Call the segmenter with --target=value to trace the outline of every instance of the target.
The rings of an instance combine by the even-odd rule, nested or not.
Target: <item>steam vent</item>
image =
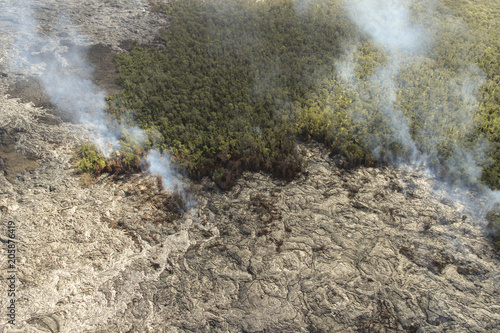
[[[500,192],[500,34],[498,2],[493,0],[359,0],[351,1],[333,0],[106,0],[0,0],[0,332],[500,332]]]

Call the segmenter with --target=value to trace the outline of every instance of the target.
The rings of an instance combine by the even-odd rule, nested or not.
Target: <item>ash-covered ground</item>
[[[500,267],[484,230],[485,221],[475,218],[461,202],[451,200],[444,187],[423,171],[389,167],[364,168],[348,171],[338,168],[338,157],[332,156],[318,143],[301,144],[300,148],[307,163],[306,172],[291,182],[276,181],[264,174],[246,173],[232,190],[223,193],[209,180],[190,186],[194,204],[190,209],[180,211],[175,197],[162,191],[155,177],[147,174],[118,178],[105,175],[84,185],[74,169],[75,149],[91,136],[86,126],[68,121],[52,109],[41,88],[36,89],[36,73],[8,71],[9,48],[1,48],[0,145],[0,263],[0,330],[4,332],[424,332],[496,332],[500,326]],[[130,40],[147,41],[168,20],[133,1],[114,1],[60,2],[44,0],[36,2],[42,29],[59,28],[49,23],[61,12],[68,13],[67,18],[86,37],[71,43],[103,50],[118,50]],[[9,220],[15,223],[16,239],[16,325],[9,324],[7,314],[9,281],[7,236]],[[3,32],[0,45],[9,45],[9,31],[17,29],[15,17],[3,14],[0,23]],[[15,99],[8,92],[25,92]],[[56,32],[65,40],[64,31]]]

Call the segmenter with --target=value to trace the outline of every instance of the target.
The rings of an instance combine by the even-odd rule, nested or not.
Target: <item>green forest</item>
[[[411,18],[431,39],[423,52],[388,54],[350,21],[343,2],[338,0],[309,1],[303,6],[292,0],[268,1],[177,0],[156,9],[172,16],[172,24],[159,35],[160,45],[135,47],[130,53],[117,55],[115,62],[121,91],[108,98],[109,112],[125,121],[136,122],[150,134],[149,144],[171,154],[193,179],[211,175],[224,188],[230,187],[243,170],[262,170],[281,178],[291,179],[303,170],[303,162],[296,150],[296,141],[313,139],[327,145],[333,153],[343,155],[347,167],[406,160],[414,153],[397,138],[380,109],[385,95],[395,93],[391,106],[407,119],[413,147],[435,173],[449,180],[473,184],[477,175],[466,169],[464,161],[474,159],[479,164],[481,181],[494,189],[500,188],[500,123],[499,114],[500,46],[498,22],[498,8],[493,1],[438,1],[433,11],[428,11],[425,2],[415,2],[411,8]],[[400,57],[400,69],[392,73],[393,88],[382,84],[380,69],[391,64],[391,58]],[[349,58],[353,78],[346,80],[338,66]]]
[[[335,70],[335,62],[340,56],[344,38],[351,38],[354,28],[339,8],[339,4],[332,2],[323,7],[298,13],[293,1],[254,2],[244,1],[224,2],[176,1],[161,9],[173,16],[173,24],[159,36],[165,45],[161,48],[144,46],[135,48],[128,54],[118,54],[116,61],[121,91],[110,99],[110,111],[118,117],[128,117],[132,109],[134,122],[154,133],[162,133],[155,143],[164,151],[170,152],[176,161],[184,167],[195,180],[208,175],[213,177],[223,189],[230,187],[243,170],[263,170],[283,179],[291,179],[303,170],[303,163],[296,149],[296,139],[314,139],[325,143],[336,153],[344,154],[350,166],[375,164],[370,151],[362,146],[362,137],[353,131],[353,126],[346,112],[349,103],[347,94],[332,94],[339,86],[332,76]]]
[[[283,179],[291,179],[304,170],[304,163],[296,147],[297,140],[315,140],[325,144],[335,154],[343,156],[343,167],[371,166],[383,163],[425,160],[427,166],[438,176],[449,181],[472,186],[486,185],[493,189],[500,189],[500,11],[496,0],[435,0],[431,10],[426,0],[411,3],[409,19],[426,39],[418,51],[388,52],[350,20],[345,2],[340,0],[279,1],[219,0],[175,0],[166,5],[157,5],[156,10],[172,17],[172,24],[161,31],[156,45],[141,45],[116,56],[115,63],[120,91],[108,98],[108,112],[125,123],[138,124],[150,136],[141,147],[135,147],[132,139],[122,138],[128,150],[123,164],[129,168],[140,167],[140,155],[153,146],[168,154],[194,181],[208,175],[223,189],[230,188],[244,170],[263,171]],[[86,148],[85,154],[93,161],[80,164],[80,171],[123,170],[119,166],[109,167]],[[394,109],[407,128],[410,145],[402,141],[388,117]]]

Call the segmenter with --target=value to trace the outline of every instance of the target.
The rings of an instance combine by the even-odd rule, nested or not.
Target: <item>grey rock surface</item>
[[[195,205],[183,213],[175,209],[175,197],[161,191],[152,175],[139,174],[119,179],[104,175],[83,187],[75,173],[73,159],[76,147],[88,140],[90,134],[85,126],[61,121],[48,110],[6,96],[9,78],[16,74],[4,70],[7,75],[0,78],[0,139],[8,141],[16,154],[0,156],[3,165],[10,165],[24,156],[36,157],[36,167],[17,168],[14,175],[0,172],[0,267],[0,331],[7,332],[401,332],[496,332],[500,326],[500,266],[484,232],[485,221],[474,217],[466,203],[449,199],[450,193],[437,181],[420,170],[386,167],[344,171],[321,145],[313,143],[299,145],[308,164],[306,172],[294,181],[286,183],[259,173],[246,173],[231,191],[221,193],[209,179],[191,186]],[[131,1],[60,2],[46,0],[36,2],[45,23],[53,12],[66,11],[70,20],[85,32],[85,43],[111,45],[118,49],[122,41],[145,38],[154,14]],[[5,244],[8,221],[15,222],[17,246],[16,326],[8,325],[5,310],[8,304],[7,255]],[[1,26],[6,29],[16,21],[3,19]],[[135,22],[137,33],[123,28],[130,25]]]

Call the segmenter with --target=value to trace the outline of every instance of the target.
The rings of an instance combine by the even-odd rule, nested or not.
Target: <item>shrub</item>
[[[120,150],[114,152],[107,158],[92,144],[84,144],[79,151],[76,172],[80,174],[88,173],[89,174],[99,175],[104,172],[107,172],[113,174],[125,174],[142,171],[148,169],[144,158],[146,153],[144,149],[138,146],[122,145]]]
[[[106,162],[103,154],[98,151],[94,144],[83,144],[78,154],[79,158],[77,166],[77,173],[81,174],[84,173],[94,173],[98,174],[106,165]]]

